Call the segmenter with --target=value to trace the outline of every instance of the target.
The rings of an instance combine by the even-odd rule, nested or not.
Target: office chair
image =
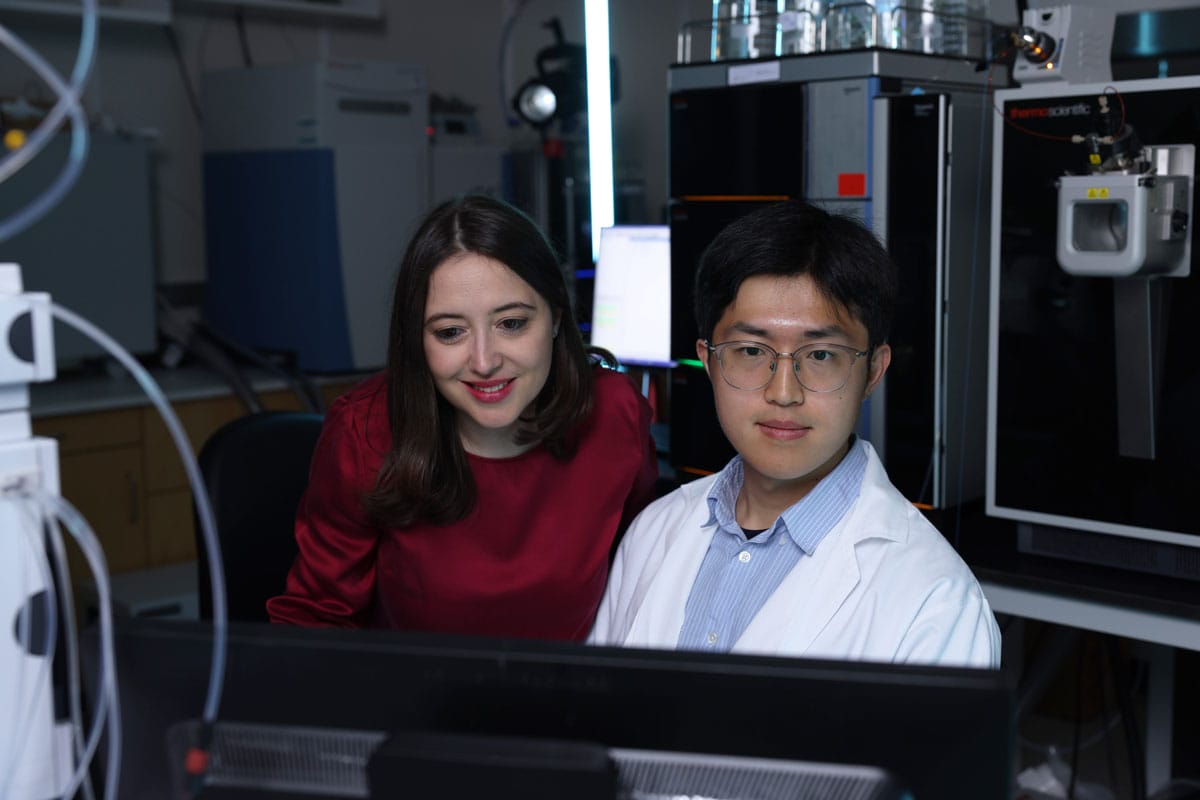
[[[203,445],[197,461],[211,499],[224,565],[229,620],[266,622],[265,600],[282,592],[297,550],[294,538],[294,518],[299,501],[307,484],[310,461],[324,417],[314,413],[287,411],[267,411],[243,416],[224,425]],[[200,617],[211,620],[212,602],[207,552],[197,516],[195,528],[197,550]]]

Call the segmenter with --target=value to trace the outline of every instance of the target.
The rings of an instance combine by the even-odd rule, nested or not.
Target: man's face
[[[766,385],[756,390],[737,389],[724,379],[716,354],[710,354],[702,340],[697,342],[697,353],[712,381],[718,418],[725,435],[744,460],[746,482],[770,491],[793,490],[797,501],[840,462],[846,452],[863,400],[876,387],[891,360],[888,345],[878,346],[873,355],[854,359],[844,386],[832,392],[815,392],[802,387],[788,358],[780,358]],[[845,309],[825,299],[808,275],[784,276],[759,275],[743,281],[733,302],[727,307],[714,328],[712,345],[735,341],[764,344],[782,354],[816,343],[847,346],[856,351],[867,351],[869,337],[865,326]]]

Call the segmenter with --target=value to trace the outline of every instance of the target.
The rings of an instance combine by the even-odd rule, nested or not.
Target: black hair
[[[696,320],[700,338],[710,340],[718,320],[735,299],[742,282],[757,275],[786,276],[808,275],[825,297],[843,307],[868,330],[870,352],[888,339],[896,301],[897,279],[894,264],[876,237],[858,219],[831,213],[805,202],[790,199],[758,209],[732,222],[720,232],[701,257],[695,279],[694,298]]]

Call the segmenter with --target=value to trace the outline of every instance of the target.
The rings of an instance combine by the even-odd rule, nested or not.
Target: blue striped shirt
[[[720,472],[707,497],[710,513],[706,526],[717,525],[689,595],[677,648],[728,653],[763,605],[804,555],[812,555],[824,537],[857,500],[868,460],[865,451],[854,442],[845,458],[803,498],[783,512],[771,527],[749,540],[736,520],[735,505],[744,481],[743,461],[738,455]]]

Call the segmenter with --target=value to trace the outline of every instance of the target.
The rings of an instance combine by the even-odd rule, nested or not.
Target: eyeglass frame
[[[716,354],[722,379],[728,385],[740,391],[758,391],[768,386],[775,375],[778,360],[784,356],[792,361],[792,372],[799,384],[804,390],[820,394],[828,394],[841,390],[849,381],[855,363],[860,359],[869,355],[869,351],[860,351],[849,345],[819,342],[802,346],[790,352],[779,352],[767,344],[751,340],[730,340],[713,345],[707,339],[701,340],[708,352]],[[850,352],[853,358],[847,370],[843,383],[832,389],[819,390],[809,387],[800,378],[800,365],[796,358],[797,354],[817,348],[834,348]],[[750,345],[775,354],[771,361],[769,378],[760,385],[752,388],[739,387],[726,377],[724,365],[719,351],[736,344]]]

